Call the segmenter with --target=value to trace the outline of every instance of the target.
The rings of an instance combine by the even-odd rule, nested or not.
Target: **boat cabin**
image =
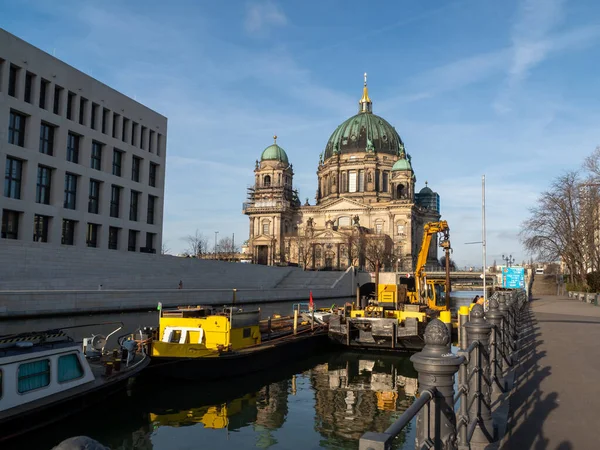
[[[51,340],[46,339],[41,341],[27,340],[0,339],[0,416],[6,411],[71,389],[94,381],[95,377],[82,352],[80,345],[70,340],[64,335],[60,335]]]
[[[184,307],[162,310],[159,322],[159,328],[152,346],[152,357],[194,357],[215,355],[223,351],[236,350],[261,343],[261,335],[259,327],[260,319],[260,310],[244,311],[238,308],[226,307],[221,310],[215,308],[198,306],[199,307]]]

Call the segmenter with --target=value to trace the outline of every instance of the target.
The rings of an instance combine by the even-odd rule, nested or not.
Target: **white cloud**
[[[253,2],[248,4],[247,7],[245,21],[245,30],[250,34],[262,34],[267,32],[269,28],[285,26],[288,21],[286,15],[278,5],[270,1],[263,1],[261,2]]]

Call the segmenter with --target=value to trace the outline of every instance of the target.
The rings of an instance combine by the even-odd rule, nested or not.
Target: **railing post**
[[[466,332],[464,326],[469,320],[469,316],[470,312],[468,306],[460,306],[458,313],[458,341],[459,347],[463,350],[467,348],[467,343]]]
[[[502,322],[500,326],[501,338],[502,338],[500,344],[504,357],[501,362],[502,362],[502,372],[505,374],[509,367],[507,360],[510,355],[509,351],[511,347],[510,340],[510,333],[508,329],[508,316],[509,312],[504,295],[501,293],[498,298],[499,307],[499,311],[502,315]]]
[[[490,360],[491,378],[494,383],[493,390],[495,393],[501,384],[500,380],[503,376],[501,370],[502,366],[500,360],[501,356],[498,347],[500,344],[502,339],[501,328],[503,317],[502,313],[499,310],[499,306],[497,296],[493,295],[489,301],[489,309],[485,316],[487,320],[492,326],[492,330],[490,344]]]
[[[431,389],[435,391],[435,396],[428,407],[422,409],[417,418],[416,441],[416,448],[422,448],[427,442],[433,442],[433,449],[456,449],[456,417],[454,411],[454,377],[464,359],[449,352],[447,347],[452,339],[445,324],[438,319],[434,319],[427,325],[424,335],[425,346],[422,351],[410,357],[418,374],[419,390]]]
[[[492,326],[484,318],[484,313],[482,305],[475,305],[471,311],[471,319],[466,325],[468,345],[478,342],[479,344],[471,354],[469,358],[468,368],[469,416],[470,420],[476,417],[478,421],[478,425],[469,443],[486,443],[491,442],[495,439],[495,435],[491,413],[491,389],[488,383],[490,379],[489,354],[489,345]]]

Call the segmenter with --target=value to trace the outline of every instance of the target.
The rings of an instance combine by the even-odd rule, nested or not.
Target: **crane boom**
[[[446,241],[449,233],[449,227],[447,221],[440,221],[438,222],[429,222],[424,225],[424,231],[422,243],[418,256],[415,272],[415,279],[417,296],[421,302],[425,302],[426,295],[422,292],[422,288],[426,286],[426,274],[424,270],[426,263],[431,241],[433,235],[439,232],[444,232]]]

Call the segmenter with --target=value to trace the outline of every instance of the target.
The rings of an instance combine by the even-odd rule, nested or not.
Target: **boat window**
[[[27,392],[47,386],[50,384],[50,363],[48,359],[21,364],[18,369],[18,392],[22,394]]]
[[[70,354],[59,357],[58,362],[58,382],[65,382],[83,377],[84,373],[83,369],[79,360],[76,354]]]
[[[243,338],[247,338],[251,337],[251,328],[244,328],[243,331]]]
[[[179,342],[181,338],[181,330],[173,330],[171,337],[169,342],[172,343],[179,343]]]

